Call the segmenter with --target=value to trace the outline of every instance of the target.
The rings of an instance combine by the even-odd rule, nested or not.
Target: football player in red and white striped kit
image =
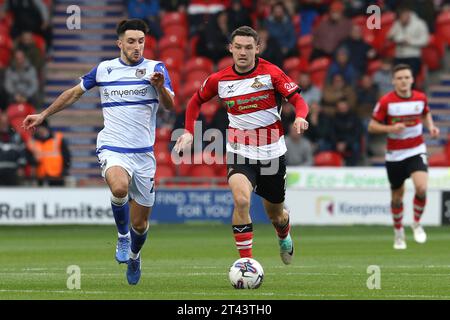
[[[427,238],[425,231],[420,224],[420,220],[425,207],[428,175],[428,168],[425,142],[423,136],[423,122],[430,132],[431,137],[435,138],[439,136],[439,130],[434,124],[425,94],[412,89],[413,81],[412,70],[410,66],[405,64],[398,64],[393,69],[393,82],[394,90],[381,98],[375,108],[368,129],[370,133],[387,133],[386,167],[389,181],[391,186],[391,211],[393,216],[395,236],[394,241],[394,249],[407,249],[402,221],[403,211],[404,181],[411,176],[415,189],[415,194],[413,202],[414,212],[414,221],[412,227],[415,241],[419,243],[425,243]]]
[[[241,257],[252,257],[253,229],[250,213],[250,198],[253,191],[262,197],[265,210],[275,228],[279,242],[281,259],[286,264],[291,264],[294,248],[290,232],[289,214],[284,206],[286,174],[285,156],[286,148],[280,114],[281,103],[284,98],[296,108],[296,118],[293,124],[299,135],[308,129],[308,123],[305,119],[309,108],[299,93],[300,89],[285,73],[276,66],[258,57],[259,49],[259,38],[257,32],[248,26],[242,26],[233,31],[229,48],[234,61],[234,65],[210,75],[189,101],[186,112],[185,125],[186,133],[179,137],[174,148],[175,152],[179,153],[190,147],[193,141],[194,123],[199,115],[201,104],[218,95],[227,106],[229,122],[227,148],[228,181],[234,200],[234,209],[232,219],[232,225],[236,245]]]

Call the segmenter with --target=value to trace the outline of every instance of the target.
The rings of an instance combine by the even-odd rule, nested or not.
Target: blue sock
[[[111,202],[111,205],[114,217],[118,232],[122,235],[126,235],[129,231],[129,207],[128,200],[126,203],[122,205],[118,205]]]
[[[136,255],[136,259],[137,257],[137,255],[140,251],[146,240],[148,232],[148,227],[143,234],[140,234],[136,232],[132,227],[130,231],[131,237],[131,250],[132,254]]]

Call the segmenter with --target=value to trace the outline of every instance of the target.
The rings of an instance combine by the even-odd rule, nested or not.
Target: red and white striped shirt
[[[389,133],[387,139],[387,151],[385,157],[386,161],[400,161],[418,154],[426,153],[426,147],[423,136],[423,130],[422,117],[429,112],[429,108],[425,94],[418,91],[413,90],[410,98],[401,98],[394,90],[382,97],[376,106],[373,113],[373,117],[376,121],[390,125],[401,122],[405,124],[406,128],[402,132],[397,134]]]
[[[282,98],[288,99],[299,91],[299,87],[282,71],[276,66],[260,58],[257,58],[255,68],[246,73],[239,73],[231,66],[213,74],[205,80],[198,92],[198,96],[202,103],[218,95],[227,106],[229,123],[227,151],[235,153],[250,159],[261,160],[274,159],[284,154],[286,150],[280,113]],[[304,113],[300,116],[305,117],[308,109],[305,103]]]

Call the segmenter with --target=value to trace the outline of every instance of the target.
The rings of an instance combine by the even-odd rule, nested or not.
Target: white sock
[[[136,253],[138,254],[133,253],[130,249],[130,258],[134,260],[135,260],[140,256],[140,252]]]
[[[123,235],[119,233],[118,232],[118,237],[121,238],[130,238],[131,236],[130,237],[130,232],[126,233],[128,234]]]

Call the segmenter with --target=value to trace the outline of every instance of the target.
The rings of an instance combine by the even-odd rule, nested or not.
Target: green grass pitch
[[[283,265],[280,259],[274,229],[269,225],[255,225],[253,255],[264,266],[265,278],[262,286],[256,290],[236,290],[228,283],[228,268],[238,257],[230,226],[226,225],[155,225],[151,227],[148,239],[142,253],[142,277],[138,286],[128,286],[125,275],[126,266],[117,264],[114,259],[116,234],[114,226],[76,226],[0,227],[0,299],[181,299],[247,299],[282,300],[303,299],[450,299],[450,227],[427,227],[428,242],[422,246],[413,242],[411,230],[407,229],[408,249],[400,252],[392,250],[393,234],[391,227],[373,226],[319,227],[297,226],[292,230],[296,252],[293,264],[289,266]],[[81,270],[81,290],[69,290],[66,285],[68,277],[67,267],[71,265],[78,265]],[[366,269],[371,265],[380,266],[381,288],[369,290],[366,282],[372,274]]]

